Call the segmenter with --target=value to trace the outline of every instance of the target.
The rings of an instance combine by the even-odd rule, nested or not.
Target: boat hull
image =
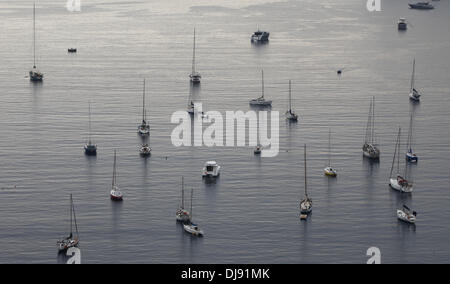
[[[196,230],[193,226],[189,225],[185,225],[183,226],[185,231],[186,232],[194,236],[203,237],[204,234],[202,230]]]
[[[410,214],[409,215],[405,213],[405,212],[401,210],[397,210],[397,218],[401,221],[411,224],[415,224],[416,220],[416,217],[414,215]]]
[[[379,159],[380,157],[380,150],[375,146],[371,144],[365,144],[363,147],[363,153],[364,157],[366,157],[370,159]]]
[[[405,156],[407,161],[413,163],[417,163],[418,161],[418,157],[414,154],[408,153],[407,152]]]
[[[328,167],[324,169],[324,173],[326,176],[333,177],[337,177],[337,172],[334,170]]]
[[[409,96],[410,100],[418,102],[419,100],[420,102],[420,95],[415,95],[414,93],[410,93]]]
[[[412,193],[413,189],[413,186],[409,184],[407,185],[403,185],[399,184],[398,179],[396,178],[391,178],[389,184],[391,188],[400,192],[405,193]]]
[[[96,156],[97,154],[97,148],[98,147],[94,146],[85,145],[84,147],[85,155],[92,156]]]

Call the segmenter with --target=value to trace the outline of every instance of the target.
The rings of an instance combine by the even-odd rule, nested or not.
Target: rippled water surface
[[[364,263],[367,247],[376,246],[381,249],[383,263],[450,262],[449,169],[450,3],[446,0],[434,2],[437,9],[430,11],[408,10],[407,0],[382,1],[382,12],[369,13],[361,0],[308,0],[274,1],[265,0],[225,1],[102,0],[82,1],[81,13],[69,13],[60,0],[39,0],[37,6],[38,67],[46,74],[44,84],[31,84],[26,76],[32,65],[32,0],[0,2],[0,262],[57,263],[56,241],[68,231],[69,193],[74,195],[81,241],[82,261],[86,263]],[[274,101],[273,110],[284,112],[287,105],[288,79],[293,80],[294,109],[302,116],[297,124],[289,124],[280,118],[280,154],[274,158],[255,158],[252,148],[216,147],[173,147],[169,136],[176,125],[169,123],[172,112],[185,109],[190,89],[188,78],[192,56],[192,36],[194,26],[197,30],[197,66],[203,77],[201,88],[192,91],[208,111],[249,110],[248,100],[260,95],[260,69],[265,70],[266,96]],[[421,161],[407,170],[416,184],[413,195],[402,195],[389,189],[388,182],[398,125],[407,133],[410,112],[414,112],[416,149]],[[194,188],[194,218],[206,233],[204,238],[191,238],[175,221],[175,212],[180,200],[181,176],[185,177],[187,189]],[[370,164],[361,154],[370,96],[376,96],[376,131],[382,153],[380,163]],[[136,132],[140,117],[143,78],[147,79],[147,97],[153,153],[150,159],[139,158],[138,150],[141,141]],[[298,203],[303,193],[303,146],[308,145],[309,192],[314,201],[314,212],[307,222],[299,222]],[[122,205],[109,200],[114,148],[118,150],[118,182],[126,195]],[[84,156],[83,146],[88,134],[88,101],[92,104],[93,138],[100,147],[95,159]],[[222,176],[214,183],[202,182],[201,169],[206,160],[217,160],[222,167]],[[340,173],[336,180],[322,176],[327,154],[329,127],[333,134],[333,163]],[[421,104],[411,105],[408,96],[413,57],[417,63],[417,86],[423,93]],[[416,227],[397,222],[395,212],[404,203],[419,211]],[[271,32],[270,44],[253,47],[248,39],[257,26]],[[411,26],[406,33],[398,33],[396,26],[399,17],[406,17]],[[78,47],[78,54],[67,54],[67,47]],[[345,71],[340,78],[335,71],[341,68]]]

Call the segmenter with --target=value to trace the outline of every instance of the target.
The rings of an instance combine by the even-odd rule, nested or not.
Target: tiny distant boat
[[[203,177],[207,177],[214,178],[219,176],[221,167],[214,161],[209,161],[205,163],[202,174]]]
[[[258,30],[252,34],[251,38],[251,42],[256,44],[267,43],[269,40],[270,33],[268,32]]]
[[[272,105],[272,101],[270,100],[265,100],[264,95],[264,73],[262,69],[262,96],[258,98],[254,99],[253,99],[248,103],[252,106],[270,107]]]
[[[200,237],[204,235],[203,231],[198,227],[198,225],[191,222],[187,224],[185,224],[183,225],[184,229],[186,232],[195,236],[199,236]],[[190,215],[192,221],[192,219],[193,213],[192,215],[193,210],[193,188],[191,191],[191,211],[190,209],[191,214]]]
[[[33,68],[29,72],[30,81],[35,82],[42,82],[43,80],[44,74],[37,69],[36,64],[36,27],[35,23],[36,15],[36,8],[34,3],[33,10]]]
[[[68,237],[61,240],[57,242],[57,248],[59,253],[61,253],[65,252],[70,248],[74,247],[78,247],[79,243],[78,229],[76,219],[75,210],[72,197],[72,193],[70,196],[70,233]],[[76,236],[75,238],[73,235],[73,222],[75,226]]]
[[[406,176],[407,171],[405,165],[405,171],[403,177],[400,173],[400,161],[399,156],[400,148],[401,128],[399,128],[394,155],[393,161],[392,164],[390,176],[390,181],[389,183],[390,187],[394,189],[403,193],[412,193],[413,189],[413,183],[409,181],[408,180]],[[397,172],[394,176],[394,169],[397,165],[396,170]]]
[[[143,144],[140,149],[139,151],[141,156],[150,156],[151,154],[151,149],[148,144]]]
[[[420,101],[421,94],[420,93],[415,87],[415,60],[414,58],[413,65],[413,69],[411,81],[411,85],[410,90],[409,97],[412,101],[416,101],[416,102]]]
[[[414,154],[413,147],[413,113],[411,113],[409,129],[407,144],[406,160],[409,162],[413,163],[417,163],[418,161],[418,157],[415,152]]]
[[[306,155],[306,144],[304,147],[304,161],[305,179],[305,183],[304,188],[305,186],[304,198],[301,200],[300,205],[300,211],[301,215],[306,215],[312,212],[312,205],[313,205],[311,197],[310,199],[307,192],[307,174]]]
[[[335,177],[337,176],[337,172],[331,165],[331,128],[329,131],[329,137],[328,154],[328,163],[324,170],[324,173],[326,176]]]
[[[370,104],[368,120],[367,124],[366,129],[365,141],[362,149],[363,151],[363,155],[368,158],[373,159],[379,159],[380,155],[380,151],[376,144],[375,140],[375,98],[373,97]]]
[[[192,84],[199,84],[201,81],[201,77],[200,73],[196,71],[196,33],[194,28],[194,36],[193,51],[192,70],[190,76],[190,80]]]
[[[143,89],[143,98],[142,117],[142,122],[138,127],[138,133],[143,136],[148,136],[150,133],[150,126],[148,122],[147,121],[146,117],[145,100],[145,80],[144,78]]]
[[[419,3],[407,4],[409,5],[411,9],[428,10],[434,9],[434,6],[432,5],[428,2],[417,2]]]
[[[254,150],[254,154],[256,155],[260,155],[262,151],[262,149],[261,145],[257,145]]]
[[[397,216],[399,220],[412,224],[414,224],[416,221],[417,212],[413,211],[408,207],[405,205],[403,205],[403,208],[397,210]]]
[[[97,155],[97,145],[92,142],[91,135],[91,107],[89,102],[89,139],[87,143],[86,143],[84,147],[85,153],[87,155],[93,156]]]
[[[69,48],[68,51],[68,53],[77,53],[77,48]]]
[[[338,75],[342,75],[343,71],[342,69],[339,69],[337,72]]]
[[[114,162],[113,171],[112,188],[110,192],[110,196],[111,200],[116,201],[122,201],[123,199],[123,194],[117,184],[117,168],[116,155],[116,151],[114,151]]]
[[[400,18],[398,22],[398,30],[402,31],[406,31],[407,29],[407,23],[405,18]]]
[[[298,121],[298,116],[292,109],[292,103],[291,86],[291,80],[289,80],[289,108],[287,112],[286,113],[286,118],[287,120],[295,122]]]
[[[190,212],[185,209],[184,204],[184,177],[182,177],[182,191],[181,204],[179,208],[177,209],[176,214],[176,220],[179,222],[186,223],[190,223],[191,217]]]

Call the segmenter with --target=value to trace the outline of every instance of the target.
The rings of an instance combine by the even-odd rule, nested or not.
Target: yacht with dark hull
[[[407,4],[409,5],[411,9],[426,10],[431,10],[435,7],[428,2],[419,2],[417,3],[411,4]]]
[[[258,31],[254,32],[254,33],[251,37],[251,42],[257,44],[267,43],[269,40],[270,33],[269,32],[261,31],[258,28]]]

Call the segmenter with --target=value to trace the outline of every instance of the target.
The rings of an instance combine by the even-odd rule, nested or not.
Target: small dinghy
[[[140,149],[140,151],[139,151],[141,156],[150,156],[151,154],[151,149],[148,144],[143,144]]]
[[[148,136],[150,133],[150,126],[147,121],[145,105],[145,80],[144,78],[143,87],[143,96],[142,115],[142,122],[138,127],[138,133],[142,136]]]
[[[259,107],[269,107],[272,105],[272,101],[270,100],[266,100],[264,97],[264,73],[262,69],[262,93],[261,97],[254,99],[253,99],[248,103],[252,106]]]
[[[405,205],[403,205],[403,208],[397,210],[397,216],[399,220],[412,224],[414,224],[416,221],[417,212],[413,211],[408,207]]]
[[[328,156],[328,163],[324,170],[324,173],[326,176],[335,177],[337,176],[337,172],[331,165],[331,128],[329,131]]]
[[[257,145],[254,150],[254,154],[256,155],[260,155],[262,151],[262,149],[261,145]]]
[[[306,144],[304,147],[304,162],[305,178],[304,189],[305,187],[304,195],[305,195],[303,199],[301,200],[300,205],[300,211],[301,215],[306,215],[311,213],[312,211],[312,199],[309,198],[307,191],[307,173],[306,154]]]
[[[259,27],[258,30],[252,34],[251,38],[251,42],[255,44],[260,44],[267,43],[269,40],[270,33],[268,32],[259,30]]]
[[[292,109],[292,103],[291,86],[291,80],[289,80],[289,108],[287,112],[286,113],[286,119],[289,121],[295,122],[298,121],[298,116]]]
[[[221,167],[214,161],[209,161],[207,162],[206,162],[203,169],[202,176],[205,178],[215,178],[219,176]]]
[[[75,210],[72,197],[72,193],[70,196],[70,233],[68,237],[61,240],[57,242],[57,246],[58,250],[59,253],[63,253],[67,251],[70,248],[74,247],[78,247],[79,243],[78,233],[78,229],[76,219]],[[73,224],[75,227],[76,235],[74,238],[73,233]]]
[[[364,144],[362,149],[364,157],[366,157],[370,159],[377,160],[380,158],[380,151],[377,145],[376,146],[375,129],[375,97],[373,97],[370,104],[368,120],[366,128],[366,132]]]
[[[198,227],[198,225],[191,222],[187,223],[189,224],[184,224],[183,227],[185,231],[186,232],[194,236],[198,236],[200,237],[204,235],[203,231]],[[192,219],[193,213],[192,215],[193,210],[193,188],[191,191],[191,211],[190,209],[191,214],[190,215],[192,221]]]
[[[399,156],[400,146],[401,128],[399,128],[394,155],[394,156],[391,169],[390,177],[390,181],[389,183],[390,187],[394,189],[403,193],[411,193],[413,190],[413,183],[407,180],[406,176],[407,170],[406,171],[406,166],[405,164],[405,169],[403,177],[400,173],[400,161]],[[397,173],[393,176],[395,164],[396,166],[397,164]]]
[[[68,53],[76,53],[77,51],[77,49],[75,48],[69,48],[68,51]]]
[[[182,189],[181,204],[179,208],[177,209],[176,214],[176,220],[179,222],[186,223],[190,223],[191,219],[191,216],[189,212],[184,207],[184,177],[182,177]]]
[[[111,200],[116,201],[122,201],[123,199],[123,194],[117,184],[117,168],[116,155],[116,151],[114,151],[114,162],[113,171],[112,188],[110,192],[110,196]]]

